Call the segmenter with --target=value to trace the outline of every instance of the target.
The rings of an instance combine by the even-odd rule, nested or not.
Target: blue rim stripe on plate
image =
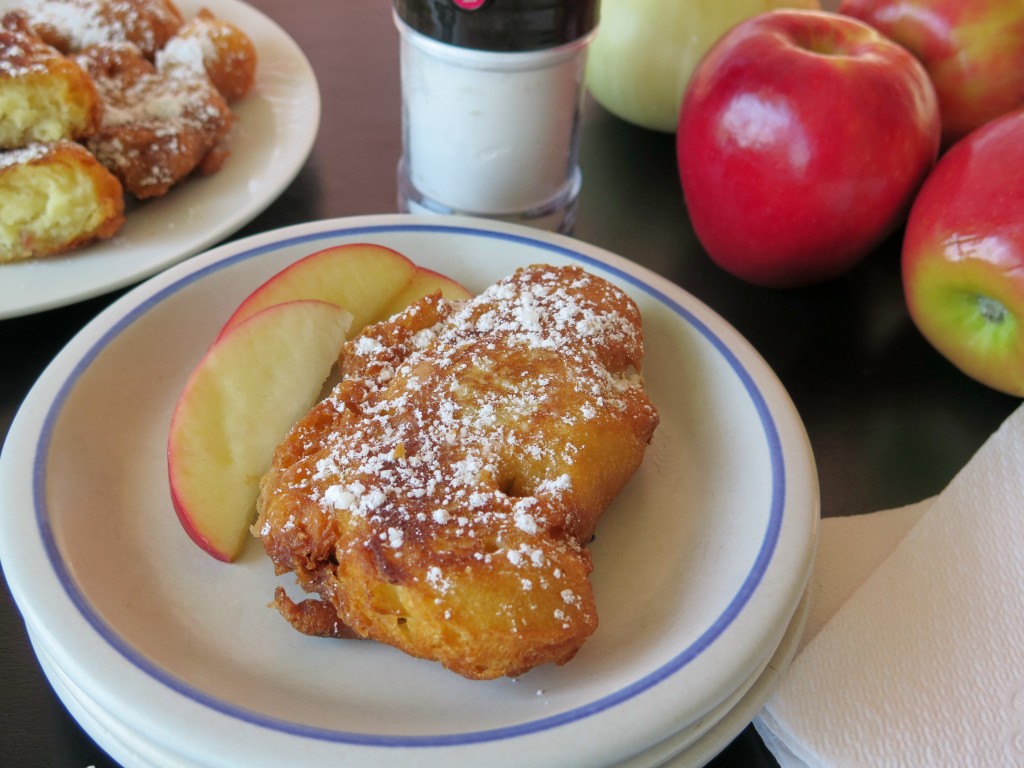
[[[346,227],[296,236],[253,247],[192,272],[154,294],[117,321],[76,363],[45,415],[33,466],[33,498],[37,523],[50,563],[73,604],[100,636],[134,666],[178,694],[232,718],[299,737],[372,747],[443,747],[513,738],[569,724],[616,706],[667,679],[702,654],[737,617],[763,579],[778,542],[786,500],[786,474],[779,432],[767,403],[755,381],[730,348],[698,318],[672,298],[638,278],[603,261],[570,248],[516,234],[457,226],[422,224],[391,224]],[[696,329],[725,359],[741,381],[760,418],[770,457],[772,484],[769,519],[760,548],[749,573],[721,615],[694,642],[656,670],[613,693],[565,712],[512,726],[430,736],[401,736],[345,731],[305,725],[270,716],[223,701],[166,672],[123,640],[95,611],[79,589],[61,555],[49,519],[46,492],[46,460],[57,420],[77,380],[107,346],[139,317],[166,298],[211,273],[274,250],[311,241],[395,232],[411,232],[455,234],[511,241],[581,262],[612,274],[658,300]]]

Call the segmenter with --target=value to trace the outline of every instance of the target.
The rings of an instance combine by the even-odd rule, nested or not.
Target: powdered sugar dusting
[[[120,177],[126,187],[139,198],[161,194],[194,170],[226,137],[234,118],[228,106],[203,72],[179,66],[159,71],[131,43],[119,43],[86,49],[74,55],[73,59],[90,73],[103,103],[103,115],[100,129],[87,140],[87,145],[100,161]]]
[[[42,143],[33,143],[21,148],[0,152],[0,169],[37,162],[56,150],[59,145]]]
[[[156,0],[146,3],[135,0],[21,0],[19,9],[34,30],[65,53],[72,53],[93,45],[113,43],[132,43],[151,58],[181,25],[182,20],[173,5]]]
[[[657,421],[639,373],[642,345],[638,310],[616,287],[574,268],[572,281],[551,267],[519,270],[469,302],[420,305],[393,323],[371,327],[347,344],[342,354],[343,379],[321,406],[341,425],[329,434],[312,471],[296,487],[326,515],[347,514],[344,524],[366,533],[347,547],[372,549],[387,545],[387,557],[397,564],[424,546],[443,561],[445,548],[470,553],[477,567],[507,572],[524,600],[545,594],[561,625],[568,629],[584,607],[579,596],[564,587],[562,567],[583,549],[576,526],[589,538],[595,519],[585,523],[572,515],[581,504],[573,477],[578,457],[591,440],[601,439],[602,425],[621,422],[621,414],[640,412]],[[440,606],[450,597],[454,575],[433,564],[424,577]],[[505,609],[510,617],[517,614],[510,603]]]
[[[35,74],[46,74],[54,61],[59,58],[58,52],[28,37],[16,30],[0,29],[0,77],[13,80]]]

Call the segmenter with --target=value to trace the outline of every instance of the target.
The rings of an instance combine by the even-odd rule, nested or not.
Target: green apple
[[[642,127],[672,134],[676,129],[683,96],[693,71],[703,55],[720,36],[740,21],[773,9],[786,7],[816,10],[821,7],[818,0],[636,0],[601,0],[600,25],[587,54],[586,85],[596,101],[616,116]]]
[[[903,241],[902,267],[905,296],[912,320],[932,345],[964,373],[993,388],[1017,396],[1024,396],[1024,108],[989,122],[952,146],[942,157],[922,187],[911,209]]]
[[[229,318],[221,331],[222,335],[255,313],[274,304],[301,299],[313,299],[330,302],[346,309],[352,316],[352,333],[357,332],[369,323],[385,319],[399,309],[436,290],[449,299],[465,299],[470,295],[466,289],[452,279],[418,266],[401,253],[383,246],[369,243],[355,243],[327,248],[313,253],[295,262],[271,277],[244,300]]]
[[[168,441],[167,458],[172,504],[186,532],[203,549],[216,558],[230,562],[242,551],[254,513],[260,478],[268,470],[274,450],[294,423],[313,405],[334,366],[352,320],[350,313],[329,302],[307,300],[278,303],[249,317],[221,336],[205,354],[183,388],[172,415]]]

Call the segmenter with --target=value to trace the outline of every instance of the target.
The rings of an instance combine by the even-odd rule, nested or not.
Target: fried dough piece
[[[0,149],[15,149],[37,142],[49,142],[61,139],[79,139],[95,130],[100,121],[101,109],[98,94],[88,74],[77,64],[24,29],[16,18],[11,18],[0,29],[0,143]]]
[[[23,17],[35,34],[65,54],[73,53],[94,45],[132,43],[151,61],[183,24],[182,14],[170,0],[22,0],[16,13]]]
[[[644,349],[638,307],[617,287],[578,268],[538,266],[518,271],[469,302],[452,304],[434,295],[354,338],[341,350],[341,382],[295,426],[277,450],[262,484],[254,529],[279,573],[294,572],[300,585],[331,610],[311,598],[296,604],[279,589],[275,603],[285,617],[306,634],[371,638],[439,663],[471,680],[519,675],[540,664],[570,661],[597,626],[588,549],[599,516],[638,468],[659,419],[639,374]]]
[[[96,84],[104,109],[103,120],[95,133],[86,139],[87,146],[103,164],[115,174],[130,193],[140,200],[160,196],[195,171],[205,174],[217,171],[228,153],[223,144],[235,119],[225,101],[205,75],[183,72],[161,73],[131,44],[91,46],[76,54],[73,58],[84,67]]]
[[[73,249],[97,239],[112,237],[124,223],[124,198],[120,183],[82,145],[63,140],[48,144],[34,144],[24,148],[0,153],[0,263],[56,254]]]
[[[219,19],[206,9],[201,9],[195,17],[184,24],[178,32],[157,55],[156,64],[159,71],[170,72],[179,67],[183,67],[195,73],[205,72],[219,92],[229,103],[241,99],[250,91],[254,83],[257,58],[255,46],[249,37],[236,26],[226,21]]]

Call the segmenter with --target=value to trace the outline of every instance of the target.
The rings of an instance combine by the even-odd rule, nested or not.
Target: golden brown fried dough
[[[97,131],[86,140],[87,146],[105,166],[113,172],[131,194],[140,199],[160,196],[194,172],[211,173],[217,170],[227,153],[223,145],[234,120],[229,107],[205,75],[185,72],[161,73],[132,44],[92,46],[74,55],[74,59],[89,73],[96,85],[103,105],[103,119]]]
[[[279,590],[274,600],[283,616],[309,635],[372,637],[476,680],[518,675],[540,664],[569,661],[598,625],[587,545],[602,513],[639,466],[659,419],[639,375],[644,347],[639,310],[623,291],[579,268],[539,266],[519,271],[469,302],[455,304],[430,296],[391,320],[368,328],[344,346],[340,360],[342,381],[287,435],[262,482],[255,530],[279,573],[293,571],[302,588],[319,596],[296,603]]]
[[[61,139],[78,139],[94,131],[99,124],[101,113],[99,97],[89,76],[80,66],[24,29],[16,17],[11,17],[0,29],[0,149],[16,149],[34,142],[49,142]]]
[[[111,238],[124,223],[124,200],[121,185],[84,147],[71,141],[60,141],[50,144],[34,144],[24,148],[0,153],[0,263],[61,253],[101,238]]]
[[[170,0],[22,0],[16,12],[23,17],[35,34],[65,54],[73,53],[94,45],[130,43],[136,46],[146,58],[152,60],[156,54],[178,30],[184,22],[181,13]]]
[[[217,18],[204,8],[192,19],[186,22],[177,33],[157,55],[157,68],[162,72],[169,72],[182,67],[197,73],[205,72],[223,97],[229,102],[239,100],[250,91],[254,83],[257,58],[255,47],[250,38],[235,25]]]

